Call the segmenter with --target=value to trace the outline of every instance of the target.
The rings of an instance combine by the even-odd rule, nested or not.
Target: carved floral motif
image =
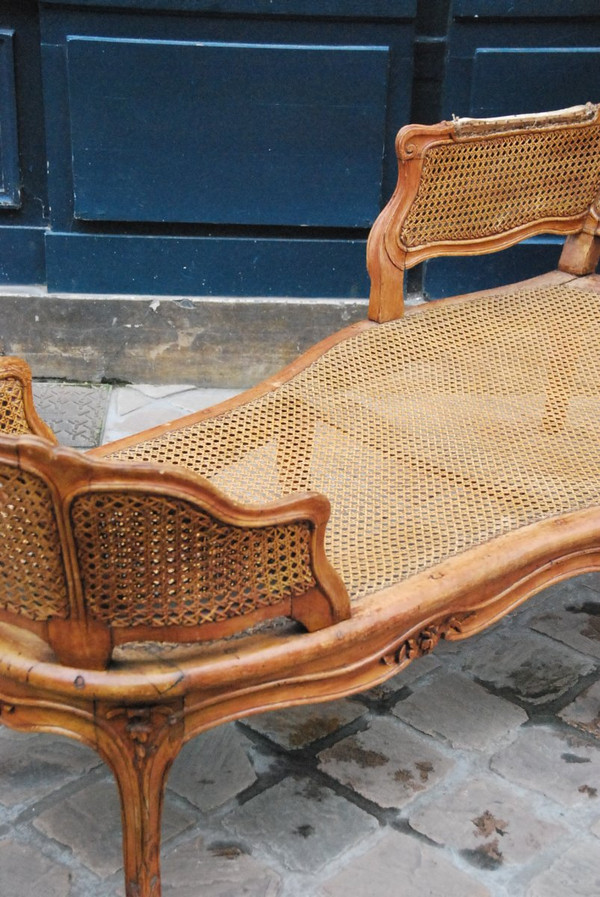
[[[169,705],[161,705],[150,707],[124,707],[112,708],[106,712],[106,719],[112,724],[117,723],[122,732],[131,741],[135,756],[138,760],[143,761],[149,753],[155,750],[166,726],[172,725],[178,718],[175,714],[176,708]]]
[[[418,657],[432,652],[440,640],[447,637],[449,633],[454,632],[458,633],[462,632],[463,621],[471,615],[467,613],[459,615],[455,615],[436,622],[431,623],[417,633],[402,641],[396,649],[381,658],[386,665],[402,666]]]

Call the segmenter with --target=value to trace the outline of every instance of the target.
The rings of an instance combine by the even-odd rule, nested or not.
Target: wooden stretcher
[[[600,254],[600,107],[589,105],[549,114],[405,127],[398,134],[399,185],[369,235],[368,264],[372,285],[368,319],[329,337],[275,377],[219,406],[81,455],[61,446],[33,409],[30,371],[20,359],[0,358],[0,707],[2,723],[17,729],[64,733],[94,748],[114,771],[121,797],[127,897],[160,897],[160,818],[166,775],[182,744],[211,726],[272,708],[338,698],[381,683],[443,639],[462,639],[485,628],[549,583],[600,567],[600,280],[594,273]],[[567,236],[557,270],[521,283],[402,310],[404,269],[433,256],[495,252],[542,231]]]

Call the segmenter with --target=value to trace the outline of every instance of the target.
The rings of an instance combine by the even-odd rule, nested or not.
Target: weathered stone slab
[[[582,657],[569,649],[555,644],[552,640],[521,627],[499,630],[493,643],[488,642],[477,645],[459,660],[462,669],[481,680],[492,684],[497,688],[509,689],[521,699],[532,704],[542,704],[558,698],[577,683],[581,677],[586,675],[594,669],[594,661]]]
[[[176,759],[169,776],[168,787],[206,812],[222,805],[255,782],[256,775],[247,753],[251,743],[233,723],[203,733],[185,745]]]
[[[150,384],[137,384],[129,386],[116,386],[113,391],[111,405],[114,405],[115,412],[121,415],[127,414],[137,410],[147,404],[164,399],[172,400],[194,390],[194,386],[190,384],[168,384],[158,385]]]
[[[336,779],[382,807],[402,807],[416,796],[432,787],[452,768],[453,763],[435,750],[427,740],[388,718],[378,718],[373,721],[367,730],[345,738],[332,747],[320,753],[320,768]]]
[[[358,718],[366,712],[366,708],[355,702],[347,700],[340,700],[331,703],[292,707],[284,710],[270,712],[263,715],[248,718],[244,724],[265,735],[285,748],[293,750],[303,747],[334,732]]]
[[[597,681],[582,693],[570,704],[559,713],[560,717],[568,723],[600,739],[600,681]]]
[[[35,827],[49,837],[71,848],[79,861],[102,877],[115,873],[122,865],[122,848],[120,811],[116,787],[112,782],[106,781],[90,785],[41,814],[34,822]],[[193,821],[193,816],[173,807],[167,799],[163,812],[163,840],[184,830]]]
[[[47,734],[14,732],[0,727],[0,803],[10,807],[23,803],[35,801],[79,777],[101,763],[100,758],[90,749],[74,741]]]
[[[407,668],[384,682],[368,690],[365,695],[379,701],[390,697],[403,688],[409,686],[416,681],[440,667],[440,662],[433,654],[424,655],[413,660]]]
[[[494,755],[491,761],[491,767],[506,779],[543,794],[566,806],[571,806],[600,800],[600,751],[575,734],[571,736],[555,732],[546,727],[529,727],[522,730],[514,742]]]
[[[416,689],[410,697],[397,703],[393,710],[394,715],[424,732],[448,742],[454,747],[463,747],[482,750],[487,749],[501,738],[527,720],[526,712],[501,698],[491,695],[484,689],[465,677],[455,674],[447,674],[436,678],[424,687]]]
[[[224,845],[208,849],[199,838],[173,849],[162,862],[163,897],[242,897],[277,897],[282,891],[281,880],[276,873],[253,858],[234,845]]]
[[[537,631],[543,633],[564,644],[596,658],[600,658],[600,592],[587,587],[582,583],[583,577],[551,587],[548,605],[540,608],[540,612],[529,619],[529,625]],[[599,577],[598,573],[591,573],[588,577]],[[600,584],[600,580],[591,579],[592,582]]]
[[[526,892],[526,897],[581,897],[591,897],[600,893],[600,854],[597,843],[592,839],[584,837],[560,856],[543,872],[534,879]]]
[[[341,872],[322,886],[318,893],[320,897],[376,897],[380,895],[397,895],[403,897],[491,897],[489,890],[482,884],[455,867],[442,851],[409,836],[397,833],[391,833],[384,836],[375,847],[353,861]]]
[[[111,441],[181,417],[225,400],[236,394],[237,390],[215,389],[199,389],[188,386],[159,386],[138,385],[113,388],[107,412],[104,436],[104,441]]]
[[[20,844],[11,839],[0,843],[0,893],[5,897],[56,897],[66,897],[71,893],[70,886],[71,875],[67,868],[43,856],[37,848]]]
[[[566,830],[555,823],[538,818],[531,810],[530,802],[516,796],[512,788],[488,776],[467,781],[457,788],[436,797],[435,801],[413,812],[409,818],[411,826],[441,845],[459,850],[464,858],[474,866],[494,870],[506,864],[524,864],[554,843]]]
[[[72,294],[49,294],[41,288],[36,296],[11,293],[9,288],[0,292],[1,325],[0,352],[26,357],[36,377],[98,383],[103,379],[135,383],[192,383],[205,386],[241,387],[250,385],[277,371],[319,340],[352,322],[366,318],[367,300],[270,298],[266,299],[80,295]]]
[[[262,793],[225,817],[224,824],[227,829],[243,839],[276,857],[290,870],[308,872],[320,870],[379,827],[376,820],[350,802],[308,779],[302,780],[290,777]]]

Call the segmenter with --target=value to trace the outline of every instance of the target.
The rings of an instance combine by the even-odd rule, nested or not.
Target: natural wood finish
[[[598,232],[598,223],[596,219],[596,232],[583,232],[567,237],[559,263],[559,270],[579,276],[593,273],[596,269],[600,260],[600,236]]]
[[[341,697],[383,682],[445,639],[457,640],[479,632],[550,583],[600,567],[600,458],[598,452],[600,357],[596,335],[600,296],[597,196],[600,192],[600,132],[597,106],[546,115],[482,121],[464,120],[400,132],[398,189],[371,231],[368,254],[373,287],[371,316],[382,321],[400,317],[403,269],[432,253],[492,251],[544,229],[569,235],[558,271],[518,284],[414,307],[400,320],[382,326],[366,320],[326,339],[275,377],[224,404],[93,451],[86,457],[60,446],[33,410],[30,373],[19,359],[0,362],[0,588],[0,720],[15,729],[61,733],[95,748],[114,773],[121,799],[126,897],[160,897],[160,818],[167,773],[182,744],[214,725],[273,708]],[[587,208],[498,227],[507,202],[484,178],[478,188],[489,208],[471,238],[440,238],[440,221],[422,219],[421,177],[432,149],[469,146],[479,154],[532,145],[531,169],[548,134],[553,147],[583,140],[590,158],[599,152],[595,188]],[[410,243],[403,229],[420,202],[419,221]],[[413,241],[430,228],[435,238]],[[581,177],[591,191],[588,169]],[[558,212],[570,206],[558,198]]]

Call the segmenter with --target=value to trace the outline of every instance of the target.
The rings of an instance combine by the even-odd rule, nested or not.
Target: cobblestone
[[[535,878],[527,892],[525,897],[563,897],[567,894],[571,897],[591,897],[600,893],[600,853],[597,845],[590,838],[584,838],[555,860],[546,871]]]
[[[583,677],[595,669],[595,662],[565,647],[560,647],[550,639],[525,629],[516,630],[507,628],[494,633],[494,639],[483,639],[473,650],[462,655],[461,669],[476,678],[492,685],[498,689],[506,689],[525,702],[534,705],[547,703],[561,697]]]
[[[418,794],[431,788],[452,768],[453,762],[444,756],[424,738],[390,718],[376,718],[366,730],[346,738],[320,754],[320,768],[336,779],[382,807],[402,807]]]
[[[600,739],[600,681],[597,681],[582,693],[558,715],[568,723]]]
[[[551,637],[555,640],[600,660],[600,593],[582,584],[577,588],[571,580],[562,584],[560,589],[553,587],[556,591],[549,596],[549,607],[537,616],[532,618],[530,624],[532,628]]]
[[[122,865],[120,811],[116,787],[113,782],[108,780],[90,785],[46,810],[35,821],[35,827],[47,836],[69,847],[86,867],[102,877],[115,873]],[[194,820],[191,814],[173,806],[167,799],[163,813],[163,836],[165,840],[182,831]]]
[[[290,777],[259,795],[225,818],[224,823],[228,830],[258,846],[279,859],[286,869],[309,872],[322,869],[378,827],[375,819],[329,789],[311,780]]]
[[[600,793],[600,752],[597,747],[584,740],[575,732],[571,735],[540,726],[524,729],[510,746],[500,751],[492,757],[491,767],[508,780],[541,793],[566,806],[598,801]]]
[[[496,783],[486,776],[464,782],[458,787],[435,797],[428,805],[410,815],[410,824],[416,830],[426,835],[438,844],[465,852],[477,862],[491,868],[506,864],[524,864],[535,858],[538,853],[553,844],[566,833],[565,827],[555,822],[541,819],[532,812],[530,798],[515,795],[513,788],[500,780]]]
[[[340,874],[324,885],[320,893],[324,897],[369,897],[373,895],[392,895],[401,893],[404,897],[491,897],[488,889],[456,868],[442,852],[401,834],[394,833],[387,835],[371,850],[355,860]]]
[[[44,734],[17,733],[0,727],[0,803],[7,807],[35,801],[73,780],[81,777],[92,768],[101,764],[100,758],[92,751],[70,740]]]
[[[200,837],[173,850],[168,856],[163,865],[165,884],[163,888],[163,897],[230,897],[278,897],[281,892],[282,883],[280,877],[271,869],[246,854],[235,846],[222,845],[207,849]]]
[[[365,708],[358,703],[346,700],[341,700],[327,705],[294,707],[249,718],[245,724],[270,738],[287,749],[295,749],[302,748],[335,732],[345,725],[357,719],[365,712]]]
[[[220,806],[253,784],[256,779],[255,771],[248,757],[249,742],[239,728],[229,724],[209,731],[185,745],[175,761],[169,779],[169,787],[205,812]]]
[[[526,712],[503,699],[492,695],[466,677],[451,673],[439,673],[426,686],[416,689],[410,697],[397,703],[393,709],[393,714],[424,732],[446,741],[454,747],[481,749],[488,748],[513,729],[519,726],[527,720]]]
[[[62,866],[42,855],[34,847],[17,843],[12,838],[0,843],[0,893],[5,897],[42,897],[64,897],[69,893],[71,876],[68,868]]]
[[[430,654],[416,658],[402,673],[396,675],[387,680],[383,683],[369,690],[365,693],[368,698],[377,701],[381,701],[393,697],[399,690],[407,688],[440,667],[440,662],[435,656]]]

